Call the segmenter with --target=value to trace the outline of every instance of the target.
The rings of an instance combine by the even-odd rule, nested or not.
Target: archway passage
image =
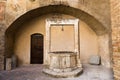
[[[97,35],[102,35],[108,32],[108,29],[104,26],[95,18],[89,14],[79,9],[64,5],[48,5],[50,6],[46,6],[38,8],[32,10],[27,12],[15,20],[8,28],[5,33],[6,43],[5,41],[6,49],[5,56],[8,57],[12,57],[10,56],[14,53],[13,49],[14,45],[14,37],[17,31],[21,29],[21,26],[30,21],[40,16],[51,13],[59,13],[70,15],[80,19],[85,22],[90,26],[92,30],[96,32]]]
[[[43,64],[43,35],[41,34],[35,33],[37,34],[32,34],[31,37],[31,62],[29,63],[34,64]]]
[[[27,12],[15,20],[7,29],[5,33],[5,42],[6,40],[5,44],[6,48],[5,46],[5,57],[10,57],[14,54],[19,54],[21,57],[21,53],[20,55],[16,50],[16,52],[14,51],[16,47],[15,46],[15,41],[18,41],[14,39],[17,37],[15,37],[17,32],[22,31],[24,30],[22,26],[25,25],[30,22],[39,17],[42,17],[43,15],[52,14],[63,14],[73,16],[81,20],[82,21],[83,21],[98,35],[100,39],[101,45],[102,48],[99,49],[102,49],[101,50],[100,54],[101,53],[105,54],[105,57],[108,53],[109,56],[108,46],[109,42],[106,45],[107,47],[103,48],[104,40],[109,41],[108,38],[110,37],[106,35],[108,37],[106,38],[105,38],[104,34],[109,34],[108,28],[106,27],[102,24],[93,16],[77,8],[71,7],[72,6],[60,5],[47,5],[49,6],[40,7]],[[26,64],[32,63],[27,59],[25,58],[27,57],[22,57],[17,59],[19,59],[19,62],[17,63],[23,64],[22,60],[23,62],[24,60],[25,65]],[[46,59],[48,59],[47,57],[43,57],[46,58],[44,59],[44,64],[48,64],[49,63],[45,60]],[[109,62],[104,59],[106,58],[104,58],[103,62]],[[40,28],[36,30],[40,30],[39,29],[41,30],[43,27]],[[101,52],[103,51],[107,51],[107,53],[106,52]],[[36,32],[36,33],[40,33],[38,32],[40,31]],[[25,55],[28,56],[29,58],[29,55]],[[23,50],[20,51],[23,52]],[[27,53],[31,54],[28,52],[27,52]],[[26,28],[28,27],[23,27]],[[33,30],[35,29],[30,29]],[[32,33],[33,34],[35,31]],[[44,33],[43,31],[42,34]],[[30,40],[29,36],[28,37]],[[28,45],[27,48],[29,47]],[[26,42],[25,43],[26,45]]]

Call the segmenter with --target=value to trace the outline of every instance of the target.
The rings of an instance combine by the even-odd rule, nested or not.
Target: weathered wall
[[[74,36],[75,38],[74,26],[72,25],[64,26],[63,24],[63,32],[62,30],[62,26],[51,26],[50,31],[50,50],[51,52],[58,51],[73,51],[74,52],[75,47],[75,43]]]
[[[36,19],[32,21],[31,22],[31,23],[26,24],[20,27],[23,27],[21,29],[17,31],[15,41],[14,52],[17,56],[19,60],[18,59],[19,63],[20,64],[25,64],[23,65],[31,63],[30,62],[30,45],[31,41],[30,43],[31,35],[35,33],[40,33],[44,35],[44,39],[45,37],[45,17],[40,17],[42,18],[38,18],[38,20]]]
[[[5,50],[4,52],[5,46],[5,41],[4,43],[5,39],[4,36],[6,35],[4,35],[6,27],[5,22],[5,2],[4,1],[0,1],[0,70],[4,69],[4,54]]]
[[[99,46],[100,44],[98,42],[98,37],[94,31],[90,29],[90,27],[85,23],[81,21],[80,22],[79,28],[80,27],[79,29],[80,33],[79,31],[80,39],[80,45],[79,43],[80,47],[80,55],[82,63],[88,63],[90,56],[95,55],[99,55],[100,54],[99,51]]]
[[[60,0],[37,0],[33,1],[27,0],[0,0],[1,7],[0,5],[1,10],[0,12],[1,18],[0,16],[1,20],[1,24],[5,25],[1,27],[4,29],[2,33],[1,31],[2,34],[5,30],[7,26],[8,28],[10,24],[14,22],[13,21],[23,14],[28,11],[42,6],[46,6],[51,4],[52,5],[62,4],[70,6],[81,9],[82,10],[93,16],[106,27],[109,28],[110,26],[110,19],[109,0],[98,0],[100,1],[96,0],[89,1],[87,0],[73,0],[75,1],[71,0],[73,1],[69,0],[61,0],[64,2],[60,2]],[[1,47],[2,45],[1,52],[2,50],[1,55],[3,55],[4,49],[3,49],[4,47],[3,46],[5,42],[2,40],[2,42]],[[4,59],[3,61],[3,57],[0,59],[2,59],[0,63],[3,63]],[[4,38],[4,36],[2,36],[1,39],[5,39]],[[11,45],[10,48],[12,48]],[[77,13],[76,14],[77,16]]]
[[[17,31],[15,40],[14,53],[18,56],[19,60],[19,65],[23,65],[30,64],[30,38],[31,34],[38,33],[40,33],[44,35],[44,41],[45,39],[45,23],[46,19],[51,17],[51,15],[46,15],[48,16],[43,16],[36,19],[32,21],[28,24],[29,23],[25,24],[27,25],[21,26],[23,28]],[[79,43],[80,47],[81,61],[83,63],[88,63],[88,60],[91,55],[94,55],[99,54],[98,51],[99,50],[98,47],[99,49],[98,44],[99,46],[98,41],[97,37],[98,38],[95,32],[92,30],[90,28],[87,24],[82,21],[80,21],[79,23],[79,27],[80,41],[80,45]],[[65,39],[66,38],[68,43],[72,41],[68,39],[70,38],[69,37],[68,34],[64,35]],[[64,18],[73,18],[75,17],[67,16],[63,15]],[[44,56],[44,61],[46,63],[45,61],[47,60],[47,58],[46,60]],[[65,46],[65,43],[58,43],[60,44],[64,44]],[[45,46],[45,40],[44,42],[44,48]],[[62,47],[58,47],[61,49],[62,49]],[[56,33],[54,32],[54,34],[58,34]],[[72,30],[68,31],[71,32],[71,31]],[[91,46],[92,44],[92,48]]]
[[[109,0],[90,0],[92,1],[86,0],[62,0],[62,3],[61,0],[37,0],[33,1],[29,0],[7,0],[6,5],[6,19],[7,17],[6,22],[7,26],[9,26],[13,21],[26,12],[33,9],[44,6],[51,5],[57,5],[62,4],[76,8],[80,9],[84,11],[93,16],[101,22],[104,26],[109,28],[110,26],[110,13]],[[9,14],[10,13],[12,14]]]
[[[112,68],[112,56],[111,58],[112,53],[112,49],[111,40],[111,36],[109,34],[105,34],[103,35],[98,37],[99,47],[99,53],[101,57],[101,61],[102,63],[100,64],[104,65],[109,68]]]
[[[36,1],[28,0],[0,0],[0,70],[3,70],[4,62],[5,43],[5,37],[4,33],[5,31],[10,25],[12,23],[19,17],[25,13],[33,9],[35,9],[43,6],[52,5],[57,5],[62,4],[76,8],[80,9],[80,10],[84,11],[98,20],[104,27],[108,28],[109,31],[111,31],[111,30],[109,30],[111,25],[110,22],[111,17],[110,16],[110,2],[111,4],[111,9],[112,23],[112,37],[113,49],[114,55],[113,53],[114,66],[115,80],[119,80],[120,78],[119,76],[120,72],[119,66],[120,62],[120,54],[119,56],[120,50],[120,38],[119,34],[120,30],[119,25],[120,27],[120,15],[119,17],[120,11],[120,0],[61,0],[64,2],[60,2],[60,0],[34,0]],[[102,58],[103,65],[109,65],[109,63],[111,60],[112,59],[107,57],[110,56],[111,51],[110,51],[112,47],[111,45],[107,45],[111,42],[110,37],[111,34],[107,34],[98,37],[99,45],[100,43],[98,53],[99,53],[101,54]],[[41,30],[41,29],[46,30],[41,27],[40,31],[38,29],[36,30],[33,29],[34,32],[39,32],[43,33],[44,35],[44,31]],[[88,53],[95,53],[95,54],[98,52],[94,52],[94,47],[92,47],[91,52]],[[78,16],[82,16],[81,14],[73,13]],[[89,32],[84,32],[90,36]],[[93,22],[92,25],[96,25],[97,24]],[[9,50],[11,50],[14,48],[10,46],[8,47],[12,48]],[[98,27],[95,27],[94,30],[98,29]],[[91,20],[87,20],[87,22],[91,22]],[[95,36],[93,41],[97,39]],[[30,60],[26,60],[26,62],[24,63],[26,63]],[[89,46],[84,46],[84,43],[83,45],[84,47],[88,47]],[[88,54],[87,50],[85,53],[86,54]],[[88,17],[84,17],[87,19],[88,19]],[[31,38],[26,36],[25,36],[27,38]],[[23,43],[27,43],[25,42],[23,41]],[[87,37],[86,35],[85,40]],[[29,55],[25,55],[28,56],[29,58]],[[85,57],[84,59],[81,60],[85,60]],[[94,37],[92,36],[91,36],[92,38]],[[11,40],[10,38],[9,42]],[[11,43],[10,43],[11,45],[13,44]],[[27,45],[28,47],[30,46],[28,45]],[[28,52],[30,52],[29,49]],[[33,28],[32,26],[31,29]],[[26,34],[28,33],[23,33]],[[22,41],[21,39],[21,41],[20,44]],[[82,54],[82,49],[81,52]],[[25,58],[24,56],[24,58],[23,61]],[[20,35],[19,33],[18,35]],[[90,41],[92,41],[91,39]],[[30,42],[29,40],[28,42]],[[91,43],[90,45],[92,45]],[[82,44],[81,45],[82,47]]]
[[[112,24],[111,22],[112,26],[112,38],[113,52],[113,62],[114,62],[113,66],[114,68],[113,67],[114,71],[115,76],[114,74],[115,80],[120,80],[120,0],[110,0],[111,2],[111,18]]]
[[[3,20],[2,19],[1,24],[3,24],[7,27],[1,27],[4,28],[4,32],[6,28],[10,26],[9,25],[15,21],[15,19],[16,19],[23,14],[33,9],[44,6],[51,5],[57,5],[62,4],[76,8],[77,8],[84,11],[95,18],[101,23],[102,23],[103,26],[109,29],[110,29],[110,11],[109,0],[90,0],[92,1],[86,0],[61,0],[64,2],[60,2],[60,0],[36,0],[32,2],[30,1],[32,0],[6,0],[8,1],[4,0],[0,0],[0,2],[2,2],[6,5],[2,5],[2,7],[6,7],[5,14],[4,12],[4,8],[1,8],[1,12],[0,14],[6,15],[5,16],[5,20]],[[71,13],[78,16],[82,16],[84,14],[80,15],[82,14],[78,14],[73,12]],[[87,16],[83,18],[88,19],[87,22],[91,22],[89,23],[93,22],[90,20],[89,20]],[[99,28],[100,27],[96,27],[95,26],[94,31]],[[94,20],[93,23],[90,25],[96,25],[98,24],[94,23]],[[2,52],[4,52],[4,49],[1,49]],[[1,39],[4,39],[4,37],[3,35]],[[106,57],[105,56],[103,60],[105,60]],[[4,44],[4,42],[1,43]],[[3,61],[3,60],[4,59],[0,60]],[[106,62],[108,61],[107,59]],[[107,53],[108,55],[108,52]]]

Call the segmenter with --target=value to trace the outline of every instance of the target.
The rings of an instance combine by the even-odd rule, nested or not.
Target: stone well
[[[50,69],[54,70],[52,71],[63,72],[70,71],[75,68],[76,68],[76,64],[77,62],[76,58],[76,54],[74,54],[74,52],[60,51],[56,52],[51,52],[50,57],[50,63],[51,61],[50,65]]]
[[[82,71],[82,66],[80,60],[80,56],[78,44],[79,43],[78,40],[78,25],[79,19],[60,19],[54,18],[56,19],[47,19],[46,22],[46,47],[45,51],[47,56],[47,60],[49,63],[47,67],[43,69],[43,72],[47,74],[51,75],[55,77],[74,77],[81,73]],[[52,34],[52,31],[57,31],[56,34]],[[68,42],[68,39],[70,39],[71,42]],[[71,35],[69,35],[69,31],[70,32]],[[62,36],[65,35],[66,35],[66,36]],[[68,38],[68,34],[69,36],[69,37]],[[67,37],[67,40],[66,38]]]
[[[82,68],[78,66],[77,65],[78,61],[77,63],[77,57],[76,52],[64,51],[58,51],[56,52],[50,52],[50,62],[51,62],[48,68],[44,69],[43,71],[48,74],[56,77],[73,77],[79,75],[81,72],[82,74]]]

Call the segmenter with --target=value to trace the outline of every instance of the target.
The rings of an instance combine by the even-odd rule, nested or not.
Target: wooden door
[[[41,34],[36,33],[36,34],[31,35],[31,64],[42,64],[43,62],[43,35]]]

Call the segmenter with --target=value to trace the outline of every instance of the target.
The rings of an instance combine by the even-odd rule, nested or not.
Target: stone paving
[[[109,69],[102,66],[88,65],[89,64],[83,66],[84,70],[83,74],[79,75],[78,77],[64,78],[55,78],[51,76],[47,75],[42,72],[43,68],[43,65],[31,65],[18,68],[15,69],[10,71],[0,71],[0,80],[114,80],[113,78],[113,74],[112,69]]]

